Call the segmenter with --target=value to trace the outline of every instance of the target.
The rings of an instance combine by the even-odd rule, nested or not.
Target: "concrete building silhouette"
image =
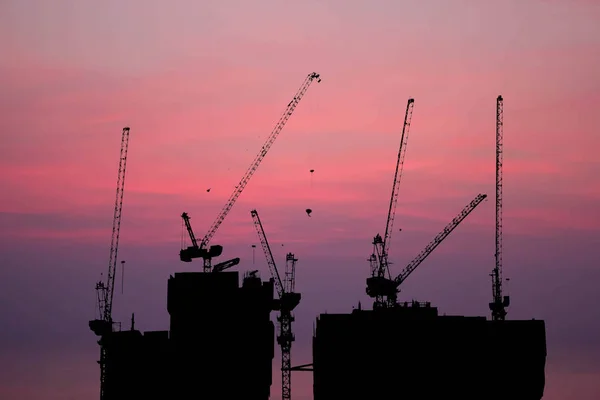
[[[274,355],[274,326],[269,317],[273,306],[273,281],[264,282],[254,274],[245,274],[241,288],[237,271],[215,273],[193,272],[176,273],[168,279],[167,309],[170,315],[170,331],[141,332],[133,329],[109,333],[101,339],[106,347],[107,361],[105,391],[106,398],[111,400],[151,398],[186,399],[216,399],[233,398],[253,400],[269,400],[272,378],[272,362]]]
[[[544,391],[546,354],[545,325],[541,320],[488,321],[485,317],[440,316],[437,309],[428,303],[409,302],[392,309],[364,310],[358,309],[348,314],[321,314],[317,319],[313,343],[314,400],[325,400],[341,398],[392,399],[432,399],[446,397],[485,400],[515,399],[520,400],[541,400]],[[246,273],[240,288],[238,271],[215,273],[193,272],[176,273],[168,279],[167,308],[171,318],[170,331],[141,332],[134,329],[112,332],[101,339],[106,347],[107,361],[105,393],[108,400],[152,398],[185,399],[213,399],[234,398],[269,400],[272,381],[275,331],[270,316],[274,302],[273,280],[263,282],[257,275]]]
[[[349,314],[322,314],[318,317],[313,342],[314,400],[325,400],[346,398],[383,399],[430,399],[453,398],[485,400],[538,400],[542,399],[545,383],[546,341],[544,320],[519,321],[488,321],[485,317],[439,316],[438,310],[427,303],[410,302],[396,308],[375,310],[354,310]]]

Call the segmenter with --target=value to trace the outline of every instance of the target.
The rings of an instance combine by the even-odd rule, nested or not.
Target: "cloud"
[[[212,241],[225,246],[226,257],[241,256],[240,271],[256,267],[269,276],[258,247],[254,266],[250,245],[258,240],[248,211],[258,209],[279,262],[287,250],[296,252],[301,261],[298,279],[304,298],[299,310],[298,339],[310,350],[310,324],[320,311],[348,311],[358,300],[371,304],[364,293],[372,236],[384,228],[406,101],[412,95],[416,100],[396,219],[392,248],[397,273],[479,192],[491,196],[460,225],[411,277],[401,296],[434,299],[444,313],[488,315],[489,273],[494,261],[494,148],[495,96],[505,95],[504,260],[514,302],[510,312],[516,318],[545,317],[548,322],[550,391],[562,377],[591,388],[588,372],[597,367],[587,359],[595,351],[593,252],[598,230],[597,140],[596,26],[590,13],[566,8],[557,21],[554,8],[526,7],[501,30],[482,25],[481,15],[491,14],[485,5],[449,19],[450,6],[400,9],[397,4],[363,6],[356,2],[319,2],[319,7],[273,8],[242,5],[220,8],[135,6],[119,7],[119,18],[137,23],[118,24],[111,5],[100,10],[83,6],[1,14],[13,22],[0,24],[10,64],[0,70],[4,97],[0,101],[0,166],[3,281],[10,283],[0,295],[2,319],[15,324],[3,334],[3,350],[41,352],[25,364],[35,367],[65,363],[90,375],[76,377],[97,392],[97,346],[85,323],[93,315],[94,283],[106,271],[121,130],[126,124],[132,127],[119,255],[127,261],[125,290],[115,311],[124,322],[134,309],[141,328],[165,329],[169,319],[164,307],[167,276],[175,271],[200,269],[199,263],[182,264],[178,259],[182,211],[189,211],[197,237],[206,233],[308,72],[322,72],[323,82],[311,88]],[[20,398],[33,393],[17,392],[37,384],[61,398],[67,397],[58,386],[70,372],[33,381],[8,378],[0,390]],[[49,348],[85,354],[81,361],[40,353]],[[514,16],[516,1],[494,10],[495,15]],[[414,38],[398,45],[397,36]],[[303,211],[313,208],[310,219]]]
[[[4,226],[10,226],[11,229],[4,231],[2,235],[4,240],[14,239],[16,237],[33,240],[44,239],[81,239],[85,237],[98,238],[103,229],[99,229],[99,225],[107,225],[108,220],[104,220],[94,215],[88,215],[84,216],[76,213],[20,213],[0,212],[0,223]]]

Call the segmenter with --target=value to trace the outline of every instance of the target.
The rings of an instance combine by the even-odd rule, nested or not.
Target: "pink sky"
[[[406,100],[416,98],[398,209],[391,253],[397,273],[479,192],[489,196],[405,283],[400,298],[432,301],[444,314],[487,315],[492,290],[488,275],[494,264],[494,139],[496,95],[505,96],[504,273],[511,278],[509,318],[545,318],[548,344],[546,400],[600,398],[600,333],[598,249],[600,233],[598,137],[600,88],[600,4],[594,1],[372,1],[330,0],[295,2],[223,0],[216,2],[139,0],[75,1],[10,0],[0,3],[0,132],[0,227],[1,282],[0,319],[6,324],[0,335],[0,399],[89,399],[98,395],[98,345],[86,322],[94,316],[94,284],[107,265],[121,127],[132,127],[119,255],[127,261],[125,292],[115,297],[115,318],[126,322],[133,311],[140,330],[167,329],[166,278],[175,271],[200,270],[202,265],[180,263],[181,211],[187,211],[198,236],[203,236],[307,74],[316,70],[324,80],[313,84],[211,243],[225,246],[224,258],[241,257],[240,271],[256,268],[269,278],[263,255],[258,247],[254,267],[250,245],[258,243],[249,211],[256,207],[282,267],[285,252],[294,251],[299,259],[297,289],[304,294],[295,323],[294,365],[310,362],[312,322],[320,312],[347,312],[359,301],[369,305],[364,288],[372,237],[383,231]],[[293,388],[295,400],[312,399],[311,376],[297,373]],[[271,398],[280,399],[279,357],[277,349]],[[313,218],[306,218],[304,208],[312,208]]]

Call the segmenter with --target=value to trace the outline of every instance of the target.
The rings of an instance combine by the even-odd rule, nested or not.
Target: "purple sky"
[[[383,232],[406,99],[416,98],[399,203],[391,255],[397,273],[478,193],[487,193],[490,200],[482,203],[404,284],[400,299],[430,301],[446,314],[487,315],[491,292],[489,273],[494,265],[494,139],[496,95],[505,96],[504,270],[512,300],[508,318],[546,319],[548,347],[546,400],[600,398],[600,331],[598,250],[600,238],[598,135],[600,88],[600,4],[595,1],[395,1],[309,0],[300,3],[265,1],[54,0],[6,0],[0,3],[0,188],[0,283],[0,359],[0,399],[90,399],[99,394],[98,346],[86,323],[94,317],[94,285],[108,264],[112,212],[121,128],[132,127],[119,256],[127,262],[124,294],[116,293],[114,318],[127,323],[133,311],[140,330],[167,329],[166,292],[168,276],[176,271],[201,270],[201,263],[180,263],[181,211],[189,211],[197,236],[203,236],[306,75],[316,70],[324,81],[313,85],[211,243],[224,245],[224,258],[242,257],[239,270],[260,269],[265,280],[270,276],[259,247],[253,266],[251,244],[258,244],[249,211],[256,207],[282,269],[285,252],[293,251],[299,259],[296,288],[304,294],[296,320],[293,364],[310,363],[311,332],[315,317],[322,312],[347,312],[360,301],[371,306],[364,290],[373,235]],[[293,389],[295,400],[312,399],[311,374],[295,373]],[[271,398],[280,399],[279,354],[277,349]],[[307,218],[303,209],[313,208],[313,218]]]

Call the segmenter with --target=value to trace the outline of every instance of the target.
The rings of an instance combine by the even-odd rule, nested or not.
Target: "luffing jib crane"
[[[398,153],[397,161],[390,200],[384,237],[382,238],[380,234],[376,235],[373,241],[374,251],[369,259],[371,266],[371,277],[377,278],[377,282],[383,279],[391,279],[389,268],[388,255],[398,199],[400,182],[401,181],[410,127],[414,105],[414,99],[409,98],[407,103],[404,121]],[[377,294],[375,304],[380,305],[384,304],[383,294]],[[373,282],[371,279],[366,282]]]
[[[374,308],[391,307],[397,306],[397,294],[399,291],[399,287],[408,277],[433,251],[487,196],[486,194],[479,194],[434,238],[416,258],[412,260],[398,276],[394,280],[375,276],[371,277],[367,279],[367,294],[376,299]],[[384,299],[382,303],[376,303],[382,298]]]
[[[193,245],[189,248],[199,248],[195,235],[191,226],[190,219],[189,215],[185,211],[181,216],[184,222],[187,231]],[[230,260],[225,261],[212,266],[212,272],[220,272],[224,270],[232,267],[240,263],[240,258],[235,258]],[[211,257],[215,257],[220,255],[222,251],[222,246],[218,245],[210,247],[209,253]],[[180,253],[181,260],[186,262],[190,262],[191,260],[189,252],[184,252],[182,249],[182,253]]]
[[[291,346],[295,338],[292,332],[292,323],[294,319],[292,312],[299,303],[301,299],[301,293],[294,293],[295,287],[295,266],[298,259],[291,253],[286,254],[286,269],[283,283],[281,279],[278,271],[260,219],[256,210],[252,210],[251,215],[263,249],[269,269],[273,278],[275,287],[279,297],[272,309],[279,310],[280,314],[278,318],[279,326],[279,334],[277,341],[281,348],[281,352],[282,362],[281,366],[282,380],[282,400],[290,400],[291,396]]]
[[[492,285],[493,301],[488,304],[492,315],[492,320],[505,320],[507,312],[506,309],[510,303],[510,297],[502,295],[502,198],[503,180],[502,176],[503,158],[503,97],[499,95],[496,102],[496,214],[495,247],[495,267],[491,273],[492,281]]]
[[[199,245],[195,241],[195,237],[188,222],[187,224],[188,232],[192,241],[192,246],[185,248],[180,251],[180,257],[181,261],[188,262],[195,258],[203,258],[204,262],[204,271],[207,272],[212,268],[211,259],[218,256],[222,253],[222,246],[218,245],[207,247],[210,241],[239,197],[271,147],[293,113],[302,98],[308,89],[313,80],[321,81],[320,75],[314,71],[308,75],[282,115],[263,146],[231,195],[223,208],[204,237]],[[182,217],[188,214],[183,212]]]
[[[96,319],[89,322],[89,327],[96,335],[101,337],[99,343],[101,347],[100,364],[101,375],[100,394],[100,399],[105,400],[106,350],[103,343],[103,336],[113,331],[112,307],[114,294],[114,289],[117,261],[120,231],[122,211],[129,138],[130,127],[125,127],[122,131],[122,135],[117,183],[116,195],[113,218],[112,233],[108,271],[106,282],[99,281],[96,285],[98,308],[100,319]]]

